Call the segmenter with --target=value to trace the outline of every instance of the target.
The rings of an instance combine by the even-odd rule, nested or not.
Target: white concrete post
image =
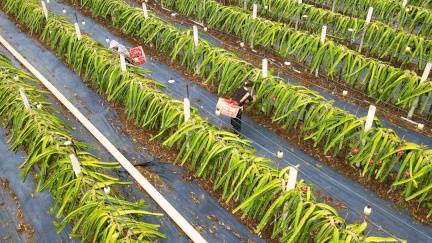
[[[369,7],[367,15],[365,24],[364,29],[362,33],[361,39],[358,51],[359,52],[361,53],[364,41],[364,40],[368,25],[369,25],[372,19],[373,11],[373,7]]]
[[[184,98],[184,115],[185,121],[188,121],[190,118],[190,102],[189,98]]]
[[[374,10],[373,7],[369,7],[366,19],[366,23],[368,24],[370,23],[372,19],[373,11]]]
[[[426,81],[429,76],[430,73],[432,68],[432,63],[427,63],[420,81],[420,84]],[[413,117],[415,109],[417,108],[419,101],[419,97],[417,97],[414,101],[414,102],[408,114],[408,118],[411,119]]]
[[[199,43],[199,38],[198,29],[197,25],[193,25],[193,38],[195,49],[198,49]],[[196,63],[195,72],[197,74],[199,74],[199,60],[197,64]]]
[[[145,2],[143,2],[142,5],[142,7],[145,19],[149,18],[148,17],[148,10]]]
[[[78,40],[80,40],[82,36],[81,37],[81,33],[80,28],[78,23],[74,23],[76,33]]]
[[[44,15],[46,19],[47,21],[48,19],[48,11],[45,1],[42,0],[41,3]]]
[[[195,48],[198,48],[199,42],[198,27],[195,25],[193,25],[193,37]]]
[[[124,72],[126,71],[126,64],[125,57],[124,53],[120,53],[120,61],[121,71]]]
[[[81,170],[80,163],[78,159],[75,154],[70,154],[69,156],[72,166],[72,168],[74,172],[77,177],[81,174]]]
[[[302,13],[299,13],[299,15],[296,21],[295,26],[296,31],[298,29],[298,25],[301,17],[302,17]],[[299,4],[302,4],[302,0],[297,0],[298,5]]]
[[[326,39],[327,30],[327,26],[325,25],[323,26],[322,27],[322,28],[320,40],[321,44],[325,44],[324,43]]]
[[[258,8],[257,4],[253,4],[253,9],[252,18],[254,21],[257,17],[257,8]]]
[[[320,38],[320,43],[323,44],[325,43],[327,31],[327,27],[328,26],[324,25],[323,24]],[[315,72],[315,76],[318,77],[319,75],[319,67],[318,67]]]
[[[332,9],[332,10],[330,11],[335,12],[336,4],[337,4],[337,0],[333,0]]]
[[[399,13],[399,18],[398,22],[396,26],[397,27],[396,30],[399,30],[401,26],[402,18],[403,14],[408,3],[408,0],[403,0],[402,3],[402,7],[400,12]]]
[[[372,127],[374,118],[375,117],[376,107],[374,105],[370,105],[368,112],[368,113],[365,124],[365,132],[369,131]]]
[[[285,190],[286,188],[286,191],[289,191],[295,188],[297,179],[298,171],[296,167],[291,166],[289,169],[289,173],[288,180]]]
[[[20,88],[19,91],[21,98],[25,108],[28,109],[32,108],[30,107],[30,103],[27,96],[26,96],[25,92],[23,88]]]
[[[269,59],[265,58],[263,59],[262,60],[262,78],[267,78],[268,76],[268,60]]]

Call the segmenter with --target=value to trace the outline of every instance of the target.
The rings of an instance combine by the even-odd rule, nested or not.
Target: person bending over
[[[251,91],[252,86],[252,82],[250,80],[246,80],[248,81],[245,81],[244,86],[238,89],[234,94],[233,98],[237,103],[240,107],[240,109],[236,117],[235,118],[231,118],[231,124],[233,127],[234,133],[239,134],[241,130],[242,120],[241,122],[242,112],[244,108],[244,105],[248,103],[256,100],[256,96],[252,94],[252,89]]]

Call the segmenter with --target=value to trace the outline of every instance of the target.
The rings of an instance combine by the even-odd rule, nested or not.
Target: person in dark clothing
[[[253,83],[249,80],[245,82],[244,87],[239,88],[234,94],[233,98],[237,103],[240,107],[240,109],[237,115],[237,117],[233,118],[231,118],[231,124],[233,127],[235,133],[240,134],[242,121],[241,122],[242,113],[244,105],[248,103],[256,100],[256,96],[252,94],[252,89],[251,91],[252,84]]]

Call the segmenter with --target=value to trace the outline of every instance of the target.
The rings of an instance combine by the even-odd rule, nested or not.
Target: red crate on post
[[[146,63],[146,59],[145,54],[142,47],[140,46],[132,48],[131,47],[129,54],[131,60],[133,65],[141,65]]]

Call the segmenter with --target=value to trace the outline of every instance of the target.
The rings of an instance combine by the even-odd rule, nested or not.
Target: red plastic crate
[[[216,108],[216,109],[220,110],[221,114],[232,118],[235,118],[240,110],[241,109],[237,102],[231,99],[223,98],[219,98]]]
[[[145,54],[142,47],[140,45],[139,47],[135,47],[130,49],[129,55],[133,65],[142,65],[146,63],[146,59]]]

